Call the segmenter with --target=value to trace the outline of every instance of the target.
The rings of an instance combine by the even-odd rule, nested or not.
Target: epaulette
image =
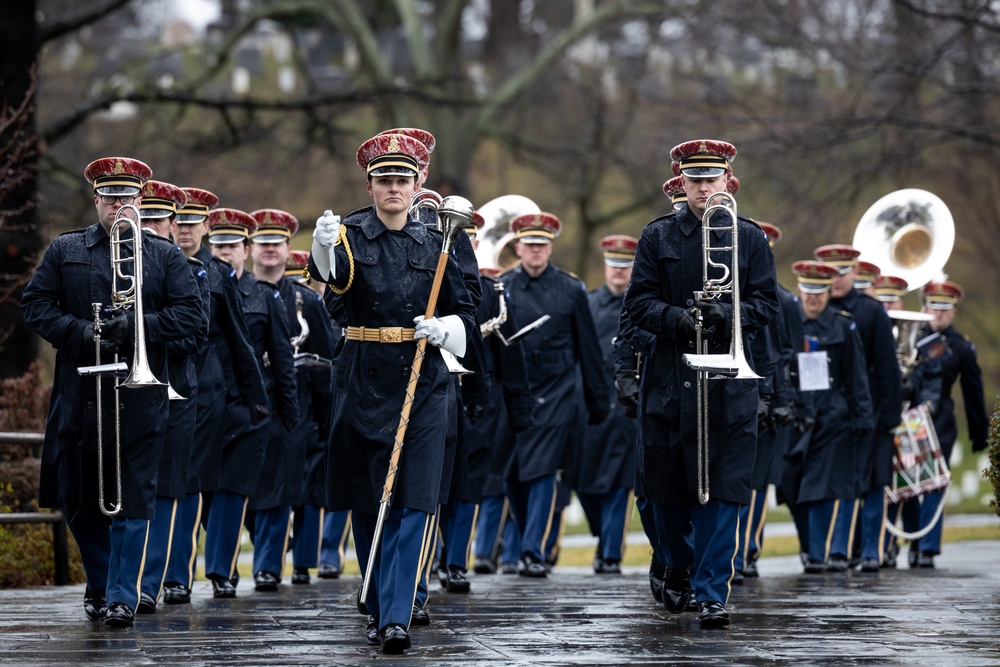
[[[848,311],[844,310],[838,310],[837,313],[842,316],[848,319],[853,319],[853,318],[852,314]]]
[[[70,235],[73,234],[82,233],[86,232],[87,228],[79,228],[81,229],[77,229],[64,232],[60,233],[58,236]]]
[[[359,226],[367,214],[373,210],[373,205],[369,205],[353,211],[342,218],[341,223],[347,225],[354,227]]]
[[[273,282],[257,278],[258,283],[260,283],[275,290],[276,291],[278,291],[278,286],[274,283]]]
[[[186,256],[187,261],[191,264],[196,266],[203,267],[204,263],[200,260],[194,257]]]
[[[229,269],[233,268],[231,263],[227,260],[219,256],[213,256],[212,260],[220,263]]]
[[[577,275],[571,271],[555,265],[552,265],[556,270],[564,274],[581,283],[585,289],[585,284],[583,280]]]
[[[143,228],[142,231],[146,238],[158,241],[165,241],[173,245],[177,245],[170,239],[162,236],[153,231],[149,228]]]
[[[304,282],[302,282],[295,280],[291,280],[292,284],[297,288],[303,289],[316,294],[316,295],[320,295],[318,291],[309,285]]]

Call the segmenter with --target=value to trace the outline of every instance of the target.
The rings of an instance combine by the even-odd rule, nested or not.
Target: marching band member
[[[798,354],[795,362],[800,391],[808,395],[808,410],[803,414],[811,419],[811,426],[800,437],[787,456],[796,470],[797,489],[793,496],[795,504],[804,508],[808,517],[808,558],[804,567],[807,574],[826,572],[834,525],[843,498],[848,498],[855,485],[855,465],[851,456],[852,436],[861,437],[871,431],[872,420],[871,403],[860,339],[850,314],[830,306],[830,289],[840,270],[835,266],[815,261],[799,261],[792,268],[797,277],[805,351]]]
[[[233,266],[256,363],[260,369],[268,399],[268,416],[255,421],[251,413],[257,409],[243,402],[236,393],[233,367],[226,368],[227,393],[226,410],[220,435],[223,445],[218,485],[209,502],[205,542],[205,575],[212,581],[214,598],[235,598],[236,588],[233,582],[243,527],[250,498],[255,493],[264,468],[271,422],[278,420],[287,433],[292,431],[299,417],[288,323],[280,295],[273,286],[257,280],[244,266],[249,253],[250,236],[256,229],[255,218],[237,209],[217,208],[208,213],[209,241],[213,254],[226,260]]]
[[[516,435],[516,454],[508,482],[509,493],[520,528],[522,575],[530,577],[547,577],[547,551],[556,506],[559,475],[587,423],[595,425],[605,421],[609,411],[608,381],[601,375],[601,351],[583,284],[579,279],[551,263],[552,242],[561,232],[562,222],[549,212],[517,215],[509,223],[517,239],[516,248],[520,263],[501,277],[522,320],[530,323],[547,314],[551,319],[535,334],[522,341],[531,390],[535,400],[534,425]],[[584,408],[589,416],[584,421],[580,413]]]
[[[865,561],[869,572],[876,572],[882,559],[885,501],[884,486],[890,482],[894,429],[900,423],[901,379],[891,322],[878,301],[854,288],[860,251],[850,245],[834,244],[817,248],[814,252],[815,259],[835,265],[840,273],[834,279],[830,292],[831,307],[851,313],[861,339],[874,411],[874,429],[864,436],[857,435],[854,440],[857,488],[853,498],[843,497],[834,533],[829,564],[830,571],[846,571],[855,556]],[[860,517],[860,550],[852,538],[858,519],[859,505],[863,505]]]
[[[207,301],[209,297],[207,276],[202,262],[192,257],[187,257],[188,264],[198,284],[202,302],[203,320],[200,334],[167,344],[168,382],[179,398],[168,400],[169,415],[164,448],[157,476],[157,514],[151,522],[139,603],[136,613],[155,613],[169,561],[169,550],[179,501],[187,496],[196,413],[197,379],[194,358],[207,341],[208,325]],[[168,183],[151,180],[144,185],[140,212],[143,229],[168,240],[177,210],[186,205],[187,197],[183,190]]]
[[[133,349],[136,336],[135,308],[104,315],[99,332],[95,330],[94,302],[112,306],[112,292],[124,287],[113,278],[111,231],[121,207],[141,202],[141,188],[152,175],[149,166],[132,158],[110,157],[95,160],[83,172],[92,185],[98,221],[87,228],[62,234],[50,244],[24,290],[21,307],[27,325],[58,350],[41,467],[39,506],[60,508],[80,550],[87,582],[83,609],[90,620],[106,619],[107,626],[126,627],[133,625],[150,519],[155,515],[157,487],[156,478],[167,420],[167,388],[163,386],[114,391],[114,382],[97,379],[103,385],[101,405],[97,405],[95,378],[80,377],[77,367],[96,364],[95,336],[100,333],[101,363],[108,363],[116,353],[133,365],[141,351]],[[142,301],[145,350],[150,371],[158,378],[166,379],[166,344],[196,334],[203,318],[196,282],[182,253],[172,244],[147,233],[135,237],[127,230],[119,236],[127,247],[120,247],[120,258],[134,257],[136,242],[142,245],[143,276],[130,272]],[[99,508],[98,442],[104,441],[105,488],[114,488],[113,474],[106,468],[115,461],[111,448],[116,439],[112,415],[120,401],[120,512],[109,518]],[[97,415],[103,414],[104,433],[98,434]],[[135,261],[126,261],[119,267],[127,274]]]
[[[199,260],[205,268],[209,295],[208,310],[208,341],[194,357],[197,378],[196,413],[186,497],[177,503],[174,527],[163,588],[164,604],[190,604],[196,557],[196,545],[205,507],[218,487],[222,455],[221,428],[229,392],[248,406],[251,421],[254,425],[267,414],[267,397],[244,317],[233,266],[223,259],[214,256],[202,241],[208,230],[208,212],[218,205],[218,198],[210,191],[186,186],[183,190],[187,200],[174,219],[173,238],[187,257]],[[229,372],[228,378],[223,367],[224,363]]]
[[[625,547],[624,541],[630,517],[632,488],[635,480],[636,453],[635,449],[636,429],[635,417],[626,415],[625,407],[616,400],[611,400],[609,416],[604,422],[587,428],[581,449],[575,458],[571,483],[584,510],[592,534],[598,537],[598,547],[594,559],[594,572],[600,574],[618,574]],[[629,283],[638,240],[625,234],[602,237],[600,244],[604,266],[605,284],[588,294],[588,302],[603,356],[602,367],[609,383],[615,382],[615,367],[614,344],[619,332],[619,322],[625,290]]]
[[[955,329],[952,323],[957,313],[957,306],[964,297],[964,291],[955,281],[932,281],[923,287],[923,309],[934,316],[934,320],[925,325],[921,333],[925,339],[936,333],[940,338],[929,345],[918,342],[918,347],[924,348],[927,357],[939,360],[941,371],[941,392],[937,410],[933,413],[934,425],[945,460],[950,461],[957,434],[957,427],[952,389],[956,381],[960,382],[972,453],[986,450],[989,427],[989,416],[986,410],[981,370],[978,364],[975,346],[967,336]],[[915,546],[914,553],[918,549],[915,566],[922,568],[934,568],[934,556],[940,554],[944,514],[935,525]],[[921,526],[929,525],[944,494],[944,490],[936,490],[924,494],[922,498],[920,520]]]
[[[709,382],[710,499],[704,506],[697,499],[696,464],[698,446],[696,373],[683,361],[682,354],[695,351],[695,308],[701,311],[711,352],[728,352],[734,314],[728,298],[696,303],[694,293],[703,289],[702,219],[708,197],[726,189],[736,148],[723,141],[698,140],[682,143],[670,152],[683,178],[688,201],[685,207],[647,224],[639,241],[631,283],[625,295],[624,310],[635,325],[657,337],[656,350],[645,366],[639,399],[642,473],[648,498],[663,507],[673,567],[682,571],[692,567],[690,585],[700,608],[700,621],[703,628],[729,625],[728,598],[736,544],[739,505],[750,502],[750,483],[755,452],[758,399],[756,381],[727,380]],[[744,337],[765,326],[778,310],[773,259],[764,234],[751,220],[738,218],[741,314]],[[683,611],[691,594],[689,588],[672,590],[679,603],[672,610]],[[732,234],[725,230],[719,233],[723,246]],[[679,579],[677,587],[689,583]]]
[[[469,335],[479,335],[474,323],[475,309],[456,261],[449,256],[437,304],[437,316],[425,320],[420,316],[428,304],[441,248],[441,234],[407,215],[428,151],[424,144],[406,135],[388,134],[368,139],[358,150],[358,163],[366,175],[368,192],[375,206],[350,215],[342,224],[338,216],[325,215],[317,221],[309,272],[339,294],[348,340],[337,363],[337,390],[344,397],[336,405],[330,455],[329,493],[331,510],[351,510],[354,539],[362,571],[366,570],[375,533],[380,501],[418,338],[427,337],[429,344],[412,403],[391,506],[385,521],[366,602],[368,614],[367,642],[382,646],[383,653],[402,653],[412,644],[408,633],[419,568],[440,492],[447,420],[445,398],[449,377],[438,346],[462,358]]]

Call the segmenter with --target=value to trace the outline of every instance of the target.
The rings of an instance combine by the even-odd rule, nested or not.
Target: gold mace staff
[[[371,583],[375,559],[378,553],[385,520],[389,512],[401,454],[414,398],[426,349],[427,339],[423,337],[416,342],[416,349],[398,425],[380,502],[379,510],[362,587],[359,598],[361,603],[366,602]],[[457,236],[473,219],[475,209],[469,200],[455,195],[444,198],[437,207],[440,228],[444,236],[424,317],[428,319],[434,316],[436,305],[451,249]],[[410,211],[429,207],[426,201],[415,198]]]

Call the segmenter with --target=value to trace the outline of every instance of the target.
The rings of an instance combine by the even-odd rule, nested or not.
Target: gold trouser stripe
[[[743,548],[742,559],[744,563],[747,561],[749,552],[749,546],[753,523],[753,514],[757,491],[753,489],[751,491],[751,500],[749,505],[749,509],[747,517],[747,524],[742,531],[742,542]],[[740,541],[738,536],[738,546]]]
[[[429,515],[431,519],[429,524],[425,528],[422,538],[420,559],[418,563],[418,580],[422,577],[424,581],[424,585],[429,588],[429,579],[433,561],[433,557],[438,531],[438,519],[440,512],[440,506],[438,506],[438,510],[434,515]]]
[[[141,590],[141,583],[144,572],[147,548],[150,529],[150,520],[145,521],[146,526],[141,559],[135,586],[136,586],[136,599],[140,598]]]
[[[156,599],[158,600],[161,593],[170,561],[170,557],[173,541],[173,535],[176,519],[178,500],[174,498],[172,505],[168,536],[166,550],[166,556],[163,571],[161,575],[159,585],[157,589]]]
[[[846,551],[845,556],[850,560],[853,549],[853,545],[860,506],[860,499],[855,499],[852,504],[850,526]]]
[[[464,563],[466,568],[468,568],[471,556],[473,542],[474,528],[478,519],[479,509],[479,504],[474,504],[474,512],[471,524],[472,530],[469,531],[465,548],[465,556]]]
[[[278,576],[279,581],[281,580],[287,558],[289,537],[292,529],[293,517],[291,511],[287,518],[285,535],[283,541],[282,556],[279,562],[280,562]]]
[[[415,333],[415,328],[393,327],[380,327],[348,326],[346,333],[347,340],[381,343],[396,343],[412,341]]]
[[[317,563],[321,563],[322,541],[323,528],[325,521],[325,508],[319,507],[319,519],[318,534],[316,558],[313,562]]]
[[[628,495],[625,514],[622,528],[621,557],[622,561],[624,561],[627,545],[627,539],[632,513],[634,497],[634,492],[630,488]]]
[[[824,563],[829,559],[831,546],[838,515],[840,511],[840,500],[838,499],[834,501],[833,510],[828,528],[824,552]]]
[[[242,534],[244,526],[246,513],[248,505],[249,497],[244,497],[243,509],[238,526],[236,544],[232,558],[227,579],[232,579],[233,574],[236,569],[239,555],[241,548]]]
[[[500,558],[500,548],[502,541],[502,537],[508,518],[509,510],[509,500],[505,494],[503,497],[502,512],[496,535],[494,537],[491,553],[492,560],[497,563]]]
[[[755,541],[757,545],[758,550],[757,554],[759,558],[763,550],[763,535],[768,509],[768,503],[766,497],[764,502],[761,507],[761,514],[759,519],[756,523]]]
[[[543,534],[540,547],[543,561],[549,560],[549,555],[546,551],[549,536],[552,526],[552,522],[554,515],[557,493],[558,476],[552,481],[553,487],[547,523]],[[561,534],[556,543],[554,553],[558,554],[561,538]],[[562,530],[562,522],[560,522],[560,534]]]
[[[200,521],[203,508],[203,496],[199,493],[198,502],[198,506],[194,523],[192,530],[192,546],[188,566],[188,577],[187,586],[190,590],[193,584],[194,575],[197,556],[197,548],[200,529]]]
[[[886,538],[887,532],[884,527],[887,519],[888,508],[885,493],[881,493],[880,497],[882,504],[881,522],[879,523],[877,547],[879,563],[881,563],[884,557],[886,550]]]
[[[338,549],[341,564],[343,565],[345,550],[352,523],[352,515],[350,511],[348,511],[347,519],[345,523],[344,529],[339,542]]]
[[[427,546],[429,539],[431,544],[435,543],[433,537],[436,536],[437,518],[437,514],[433,515],[425,514],[425,525],[422,540],[422,545]],[[427,576],[430,570],[429,566],[433,559],[428,557],[428,567],[424,568],[422,563],[418,564],[416,575],[413,585],[411,599],[411,609],[415,604],[416,596],[421,578]],[[425,547],[422,551],[422,557],[426,557],[429,552]],[[406,624],[407,631],[409,629],[410,621],[408,620]],[[428,584],[425,578],[425,586]]]
[[[728,600],[731,594],[732,584],[732,580],[735,575],[735,559],[739,549],[740,521],[738,509],[734,537],[734,550],[729,561],[730,569],[730,573],[727,579],[727,588],[726,599],[722,601],[723,605],[724,606],[728,604]]]

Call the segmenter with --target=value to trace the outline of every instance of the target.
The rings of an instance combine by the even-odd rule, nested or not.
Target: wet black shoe
[[[756,561],[748,561],[743,571],[744,577],[749,578],[759,578],[759,572]]]
[[[144,592],[140,592],[140,596],[138,604],[134,613],[141,614],[155,614],[157,602],[152,596]]]
[[[85,613],[89,620],[99,620],[105,617],[107,612],[107,605],[104,590],[96,591],[91,591],[88,586],[85,592],[84,607]]]
[[[621,573],[620,561],[606,560],[602,559],[599,568],[595,567],[595,574],[608,574],[612,575]]]
[[[518,573],[522,576],[533,578],[546,578],[548,573],[548,568],[544,562],[536,558],[533,554],[527,553],[522,555],[522,566]]]
[[[827,567],[825,563],[821,561],[816,561],[808,560],[804,566],[804,572],[807,574],[821,574],[827,571]]]
[[[481,557],[476,557],[474,567],[474,572],[478,574],[495,574],[498,570],[497,562],[489,558]]]
[[[883,562],[881,564],[881,568],[897,568],[897,557],[899,553],[899,547],[897,543],[893,541],[884,556]]]
[[[930,553],[926,552],[920,552],[917,561],[917,567],[922,568],[935,568],[934,559],[934,555]]]
[[[663,603],[662,591],[666,567],[662,564],[653,555],[651,559],[648,577],[652,594],[657,603]]]
[[[132,627],[134,623],[134,613],[132,609],[123,603],[114,602],[109,607],[105,619],[105,624],[112,627],[121,628]]]
[[[692,599],[692,594],[690,578],[690,572],[686,569],[668,569],[666,569],[662,590],[663,604],[670,613],[679,614],[686,610]]]
[[[470,583],[464,571],[456,567],[449,567],[447,571],[446,580],[446,591],[454,593],[468,593],[471,587]]]
[[[309,569],[303,567],[301,568],[298,567],[294,568],[291,580],[292,584],[311,584],[311,579]]]
[[[317,577],[324,579],[338,579],[341,573],[341,569],[331,564],[321,564],[319,567]]]
[[[278,590],[279,578],[274,574],[270,572],[261,570],[254,574],[255,587],[256,591],[263,592],[274,592]]]
[[[164,584],[163,597],[164,604],[187,604],[191,602],[191,589],[184,585],[174,582],[169,582]]]
[[[386,654],[400,654],[411,647],[411,641],[406,629],[403,625],[394,624],[386,627],[382,632],[382,652]]]
[[[730,581],[731,585],[743,585],[745,577],[743,571],[739,570],[734,570],[733,575]]]
[[[365,603],[361,601],[361,596],[364,585],[363,581],[358,590],[356,596],[356,606],[359,613],[363,615],[368,616],[369,612],[367,607]]]
[[[379,646],[381,642],[379,635],[378,620],[375,616],[369,616],[366,631],[366,640],[369,646]]]
[[[439,582],[442,588],[447,588],[448,584],[448,570],[444,568],[440,568],[436,570],[436,571]]]
[[[221,575],[208,575],[212,582],[214,598],[236,598],[236,589],[231,580]]]
[[[414,604],[412,608],[410,624],[412,626],[426,626],[430,625],[430,618],[427,610]]]
[[[878,559],[874,558],[862,558],[860,566],[860,571],[866,573],[877,573],[880,569],[880,565]]]
[[[849,563],[847,559],[843,557],[835,557],[830,558],[826,568],[828,572],[833,572],[837,573],[842,572],[846,572],[849,568]]]
[[[728,626],[730,623],[729,613],[721,602],[713,601],[699,603],[700,608],[699,621],[702,628],[718,628]]]
[[[502,563],[502,574],[507,575],[513,575],[518,573],[518,565],[515,563]]]

